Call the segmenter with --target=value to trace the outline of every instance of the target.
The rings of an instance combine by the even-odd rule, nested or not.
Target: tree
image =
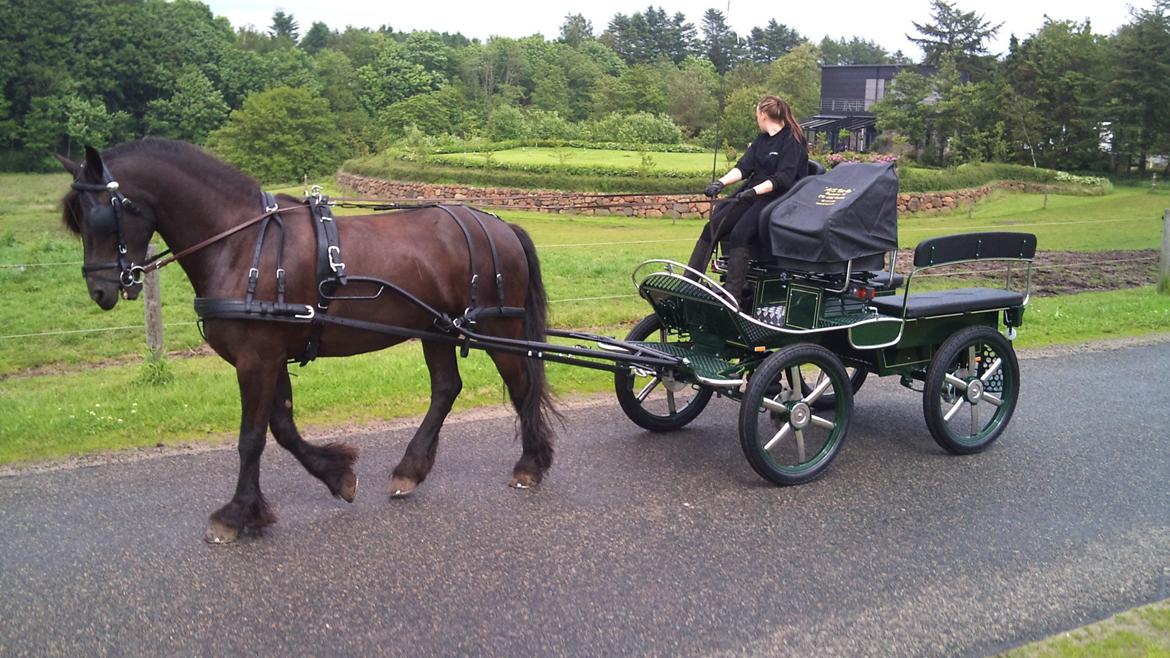
[[[703,52],[712,63],[718,73],[723,74],[733,67],[740,58],[741,49],[739,39],[735,32],[727,24],[726,19],[722,12],[715,9],[708,9],[704,14],[701,26]]]
[[[1117,120],[1113,130],[1117,149],[1128,158],[1137,155],[1138,171],[1144,174],[1149,156],[1157,149],[1170,148],[1170,120],[1165,109],[1170,105],[1170,27],[1170,0],[1157,0],[1151,10],[1133,10],[1130,23],[1119,29],[1111,41],[1112,82],[1110,86],[1114,97],[1113,113]]]
[[[286,14],[281,10],[277,10],[272,17],[272,23],[269,29],[269,35],[275,40],[286,40],[295,43],[298,37],[299,31],[299,27],[295,19],[292,14]]]
[[[962,12],[956,5],[945,0],[931,0],[931,21],[923,24],[912,21],[912,25],[920,33],[919,37],[906,36],[924,51],[924,64],[939,66],[945,58],[951,58],[961,71],[977,79],[986,75],[994,62],[994,57],[988,54],[985,43],[995,36],[1002,24],[993,25],[975,12]]]
[[[777,22],[771,18],[765,28],[754,27],[747,38],[746,49],[748,59],[754,62],[763,63],[768,63],[782,56],[805,40],[797,31]]]
[[[681,12],[669,17],[663,9],[650,6],[645,10],[628,16],[618,13],[610,21],[605,32],[601,36],[601,41],[618,53],[627,64],[649,63],[664,57],[677,64],[694,51],[695,29]]]
[[[788,102],[797,120],[815,114],[819,108],[821,75],[817,60],[817,49],[810,44],[803,43],[768,65],[767,78],[767,88]]]
[[[266,183],[298,181],[303,175],[321,176],[333,173],[347,155],[342,137],[329,113],[328,103],[321,96],[301,88],[277,87],[248,97],[241,108],[232,112],[224,126],[210,134],[207,145],[215,153]]]
[[[365,108],[371,115],[376,116],[385,108],[399,101],[414,95],[439,89],[446,80],[442,73],[429,70],[415,59],[428,57],[420,53],[413,53],[405,46],[395,41],[385,41],[381,50],[372,64],[359,68],[357,73],[361,83],[361,100]]]
[[[229,110],[221,94],[204,74],[192,65],[179,74],[177,90],[172,97],[153,100],[148,104],[145,122],[149,134],[183,140],[202,144],[210,133],[224,122]]]
[[[310,54],[314,54],[328,47],[331,39],[334,35],[325,22],[313,22],[313,24],[299,43],[299,47]]]
[[[590,21],[585,18],[582,14],[567,14],[561,27],[559,40],[563,43],[572,47],[576,47],[584,41],[593,39],[593,27]]]
[[[822,39],[819,45],[821,53],[821,62],[826,65],[877,64],[883,64],[896,63],[894,57],[881,46],[875,42],[854,37],[848,40],[843,37],[835,40],[827,36]]]
[[[678,68],[672,68],[666,77],[666,91],[668,112],[674,122],[685,129],[690,136],[694,136],[704,129],[714,124],[718,116],[717,95],[719,80],[713,65],[706,59],[691,55]]]
[[[1003,87],[1027,91],[1027,97],[1032,103],[1032,116],[1026,117],[1037,139],[1029,144],[1037,162],[1043,166],[1069,170],[1087,169],[1099,164],[1102,156],[1100,149],[1100,124],[1104,117],[1104,89],[1101,80],[1105,78],[1105,50],[1103,40],[1092,34],[1089,24],[1048,19],[1035,34],[1014,45],[1002,67]],[[1008,114],[1014,121],[1019,117]]]

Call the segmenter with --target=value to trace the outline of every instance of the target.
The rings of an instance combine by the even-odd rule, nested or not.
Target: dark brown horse
[[[85,265],[83,271],[91,298],[103,309],[113,309],[120,294],[133,300],[140,288],[131,266],[144,264],[148,242],[156,231],[176,254],[264,212],[261,190],[255,181],[192,145],[148,138],[99,152],[87,147],[84,165],[59,158],[76,181],[63,200],[65,225],[83,240]],[[477,323],[479,333],[519,340],[544,341],[547,305],[537,258],[530,237],[520,228],[469,208],[455,209],[474,220],[461,227],[443,208],[429,207],[371,216],[340,218],[336,223],[348,273],[376,277],[393,283],[439,312],[458,318],[470,305],[470,278],[494,281],[493,260],[499,260],[503,300],[494,284],[479,287],[482,304],[525,308],[523,317],[485,317]],[[268,431],[336,496],[352,502],[358,483],[352,468],[358,452],[345,444],[314,445],[303,440],[293,421],[293,399],[287,363],[303,358],[313,325],[259,320],[210,319],[205,322],[206,341],[236,369],[243,411],[239,439],[240,473],[232,500],[211,514],[206,539],[212,543],[232,542],[242,530],[258,529],[275,521],[259,487],[259,466]],[[553,459],[549,415],[553,413],[542,361],[497,351],[490,353],[519,415],[522,455],[513,469],[512,485],[523,488],[537,485]],[[390,479],[390,496],[408,495],[427,477],[435,460],[439,430],[462,386],[452,342],[423,339],[423,354],[431,376],[431,405]],[[260,226],[254,224],[179,259],[199,298],[244,300]],[[283,267],[287,273],[287,302],[308,305],[318,304],[315,230],[308,206],[292,197],[278,196],[285,236]],[[328,315],[420,330],[435,330],[435,316],[389,291],[375,301],[337,300],[329,306]],[[319,356],[347,356],[385,348],[406,339],[327,323],[319,328]],[[278,240],[265,240],[261,255],[256,300],[275,299]],[[493,259],[488,232],[498,253]]]

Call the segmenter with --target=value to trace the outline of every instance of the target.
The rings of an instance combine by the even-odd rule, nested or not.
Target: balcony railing
[[[866,105],[866,101],[862,99],[822,98],[820,104],[820,112],[825,113],[861,113],[867,111]]]

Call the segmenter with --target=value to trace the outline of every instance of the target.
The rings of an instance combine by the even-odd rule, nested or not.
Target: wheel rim
[[[787,475],[797,476],[816,469],[833,456],[844,435],[849,409],[841,393],[848,382],[811,359],[787,365],[776,384],[772,385],[762,400],[755,424],[756,440],[761,455],[776,470]],[[814,409],[818,400],[830,396],[836,401],[829,409]],[[805,382],[814,382],[811,387]]]
[[[942,426],[952,439],[962,445],[977,446],[997,433],[1010,413],[1015,399],[1018,378],[1010,372],[1008,355],[1000,353],[999,348],[987,341],[977,340],[960,350],[947,366],[942,384],[937,392]]]
[[[665,419],[669,419],[685,413],[697,400],[702,390],[700,386],[675,380],[652,371],[632,367],[627,377],[628,390],[644,412],[650,416]],[[659,342],[668,342],[668,332],[661,328],[658,332]]]

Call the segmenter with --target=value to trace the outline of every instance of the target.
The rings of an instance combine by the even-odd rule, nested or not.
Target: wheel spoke
[[[636,396],[639,402],[644,402],[646,398],[657,385],[661,383],[661,378],[656,376],[649,382],[642,389]]]
[[[968,376],[973,376],[973,374],[977,372],[978,344],[973,344],[968,347],[968,355],[967,372]]]
[[[986,383],[999,371],[1003,364],[1003,358],[997,358],[988,368],[986,372],[979,378],[985,383]]]
[[[974,403],[971,407],[971,430],[970,434],[973,436],[978,434],[981,428],[979,424],[979,405]]]
[[[799,398],[799,392],[802,382],[799,364],[795,364],[789,368],[790,387],[791,385],[789,400],[794,400]]]
[[[835,423],[829,420],[813,415],[810,422],[817,427],[831,431],[836,427]]]
[[[676,403],[674,395],[674,392],[670,390],[669,386],[666,387],[666,391],[668,410],[669,414],[673,415],[677,413]]]
[[[802,430],[795,430],[795,434],[798,451],[798,463],[804,463],[806,460],[806,453],[803,432]]]
[[[950,373],[946,373],[944,377],[945,381],[960,391],[965,393],[968,388],[968,384],[963,380]]]
[[[818,378],[818,382],[815,388],[801,401],[811,405],[818,400],[832,384],[832,381],[822,372],[821,376]]]
[[[792,429],[790,423],[785,423],[780,429],[764,446],[764,451],[771,449],[775,444],[786,436]]]
[[[763,398],[761,403],[764,408],[770,411],[781,413],[787,415],[789,411],[788,407],[779,401],[767,398]]]
[[[996,407],[1002,406],[1003,400],[995,395],[990,393],[984,392],[981,399],[991,404]]]
[[[944,420],[949,422],[966,402],[966,398],[961,398],[954,403],[954,404],[947,412],[944,416]]]

